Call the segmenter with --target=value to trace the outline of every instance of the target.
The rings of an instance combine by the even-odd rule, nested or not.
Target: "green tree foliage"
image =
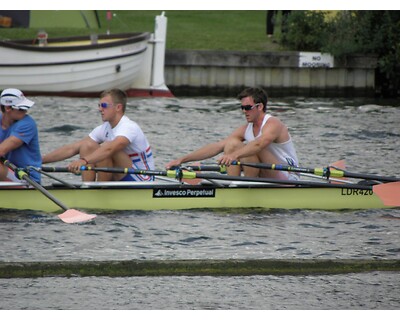
[[[378,93],[386,97],[395,97],[400,95],[400,11],[338,11],[334,18],[328,20],[325,12],[311,11],[293,11],[288,20],[288,31],[282,38],[282,43],[291,50],[317,51],[328,52],[339,58],[352,54],[375,54],[378,58],[378,66],[376,74],[376,84]]]
[[[281,38],[282,45],[294,50],[305,51],[320,51],[324,44],[324,35],[327,30],[327,24],[325,21],[325,16],[324,12],[318,11],[292,11],[287,20],[286,32],[283,32]]]

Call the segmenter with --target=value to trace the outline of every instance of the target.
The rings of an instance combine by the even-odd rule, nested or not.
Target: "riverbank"
[[[252,52],[230,51],[194,50],[167,50],[165,61],[165,83],[176,96],[229,96],[234,95],[244,87],[253,86],[266,87],[271,95],[276,96],[341,97],[355,96],[366,97],[372,97],[375,93],[375,70],[377,66],[377,58],[373,56],[357,55],[348,56],[340,60],[334,59],[332,56],[315,52]]]

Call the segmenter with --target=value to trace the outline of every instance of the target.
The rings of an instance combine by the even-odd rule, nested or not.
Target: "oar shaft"
[[[128,168],[95,167],[82,166],[80,171],[96,171],[116,173],[135,174],[154,176],[164,176],[177,179],[197,179],[195,178],[203,179],[236,181],[255,182],[288,185],[306,186],[327,187],[349,188],[366,189],[371,189],[371,186],[363,186],[356,184],[331,184],[323,182],[304,181],[292,180],[282,180],[278,179],[254,177],[236,176],[231,176],[223,174],[200,173],[198,172],[182,170],[147,170]],[[58,170],[58,172],[68,172],[68,168],[53,168]],[[47,168],[43,168],[41,169],[47,170]]]
[[[400,181],[400,178],[392,177],[387,177],[376,175],[370,174],[356,173],[345,171],[343,171],[343,177],[356,178],[368,180],[374,180],[386,182],[395,182]]]
[[[296,167],[279,164],[257,163],[244,163],[235,161],[231,164],[238,165],[248,166],[261,169],[277,170],[301,173],[309,173],[320,176],[324,177],[328,177],[343,178],[343,177],[354,178],[370,180],[374,180],[386,182],[393,182],[400,181],[400,179],[395,177],[386,177],[377,175],[356,173],[350,172],[343,170],[339,170],[327,167],[325,168],[308,168]]]
[[[97,216],[93,214],[90,215],[79,211],[74,209],[70,209],[38,183],[29,177],[29,175],[24,171],[18,168],[13,164],[7,160],[0,159],[6,166],[12,170],[18,175],[19,179],[27,181],[34,188],[56,204],[58,206],[64,210],[64,213],[57,215],[63,222],[70,223],[80,223],[89,221],[95,218]]]
[[[303,168],[290,166],[279,164],[257,163],[244,163],[237,161],[235,161],[231,164],[236,165],[240,165],[252,167],[261,169],[265,169],[282,171],[286,171],[302,173],[309,173],[318,175],[322,175],[323,173],[323,169],[321,168],[313,169],[307,168]]]
[[[163,171],[149,170],[136,169],[130,168],[107,167],[97,167],[83,166],[79,169],[82,171],[91,171],[102,172],[117,173],[134,174],[143,175],[158,176],[156,175],[171,177],[175,177],[176,170]],[[47,172],[70,172],[67,167],[41,167],[42,171]]]
[[[69,208],[56,198],[37,182],[29,178],[29,177],[27,173],[23,173],[25,174],[20,178],[22,178],[32,185],[44,195],[49,199],[59,206],[61,208],[66,211],[70,209]]]
[[[155,170],[144,170],[129,168],[99,168],[82,166],[81,171],[88,170],[108,172],[116,173],[137,174],[155,176],[164,176],[177,179],[199,179],[214,180],[237,181],[274,184],[279,185],[300,186],[309,187],[334,188],[368,190],[373,190],[372,186],[346,182],[347,183],[337,183],[333,184],[324,182],[304,181],[298,180],[282,180],[278,179],[254,177],[236,176],[232,176],[216,173],[214,174],[183,170],[163,170],[159,171]],[[60,172],[68,172],[67,168],[56,168]]]
[[[319,187],[339,188],[354,189],[360,189],[371,190],[373,187],[369,186],[354,184],[333,184],[322,182],[305,181],[297,180],[284,180],[268,178],[251,177],[239,176],[234,176],[215,174],[188,172],[183,171],[183,178],[190,179],[198,178],[203,179],[224,180],[233,181],[256,182],[275,184],[282,185],[302,186]]]
[[[82,166],[81,169],[83,171],[97,171],[115,173],[136,174],[141,175],[158,176],[156,175],[171,177],[175,177],[175,175],[177,171],[175,170],[162,171],[152,170],[147,170],[128,168],[121,168],[103,167],[105,168],[99,167],[92,167]]]
[[[203,165],[190,165],[182,167],[181,169],[192,171],[210,171],[223,173],[227,173],[227,167],[224,165],[209,165],[205,164]],[[171,169],[176,169],[174,168],[173,168]]]
[[[48,174],[50,173],[45,172],[39,168],[34,167],[30,166],[29,165],[28,169],[31,169],[54,180],[59,182],[68,187],[73,189],[77,187],[65,181],[53,176],[54,175]]]
[[[46,197],[51,200],[65,211],[69,208],[62,203],[62,202],[57,199],[42,186],[34,180],[30,178],[28,174],[24,171],[19,169],[12,163],[7,160],[4,160],[3,163],[9,168],[15,172],[16,172],[19,178],[26,181],[36,189],[40,191]]]

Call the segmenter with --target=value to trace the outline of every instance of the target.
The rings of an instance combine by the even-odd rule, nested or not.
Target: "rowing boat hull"
[[[227,187],[209,186],[195,186],[179,184],[140,184],[125,189],[111,184],[104,183],[95,187],[81,187],[77,189],[61,188],[62,187],[48,188],[49,192],[69,207],[79,209],[101,211],[132,210],[174,210],[208,208],[212,209],[221,208],[254,208],[277,209],[314,209],[333,210],[390,208],[383,204],[379,197],[370,190],[366,189],[329,188],[280,186],[275,185],[239,185]],[[8,209],[29,210],[48,212],[57,212],[61,209],[35,189],[0,189],[0,208]]]

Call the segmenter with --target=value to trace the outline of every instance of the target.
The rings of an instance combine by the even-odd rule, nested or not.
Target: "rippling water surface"
[[[357,259],[400,259],[400,219],[400,210],[365,210],[340,212],[297,210],[265,210],[242,209],[238,210],[204,210],[111,212],[98,216],[95,223],[83,225],[62,224],[55,216],[34,212],[0,211],[0,225],[1,261],[124,260],[131,259]],[[83,278],[0,279],[0,309],[24,309],[399,309],[400,278],[398,273],[376,273],[295,277],[285,276],[221,277]],[[302,167],[320,167],[344,158],[350,171],[386,175],[398,175],[400,142],[400,109],[397,102],[364,100],[291,98],[287,99],[271,99],[269,112],[280,117],[290,128]],[[162,169],[169,160],[209,142],[225,137],[245,120],[236,100],[227,98],[182,98],[178,99],[130,99],[127,115],[139,123],[147,135],[153,148],[157,168]],[[97,99],[82,99],[46,97],[35,97],[36,104],[31,113],[37,121],[40,131],[42,153],[46,153],[61,145],[83,137],[102,120],[97,111]],[[62,179],[73,181],[77,177],[63,173]]]

